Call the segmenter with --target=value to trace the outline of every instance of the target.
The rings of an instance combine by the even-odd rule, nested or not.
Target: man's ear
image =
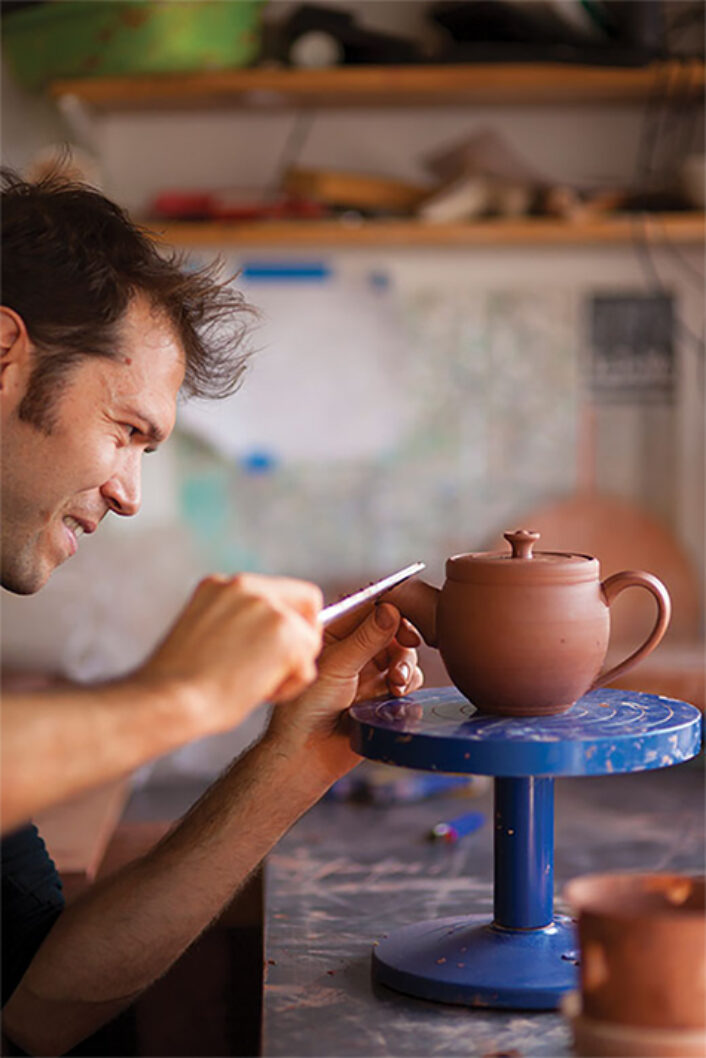
[[[15,390],[23,392],[31,369],[31,345],[24,321],[14,310],[0,305],[0,395],[9,396]]]

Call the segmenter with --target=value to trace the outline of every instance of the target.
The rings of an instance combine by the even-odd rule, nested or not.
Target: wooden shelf
[[[656,246],[660,243],[697,244],[704,242],[706,216],[700,212],[679,214],[616,215],[594,220],[589,223],[576,223],[544,218],[527,218],[451,224],[426,224],[412,220],[365,221],[358,224],[334,220],[312,222],[288,221],[233,223],[180,222],[174,223],[146,221],[145,226],[163,242],[185,247],[306,246],[367,247],[493,247],[621,244],[645,237]]]
[[[281,108],[286,107],[398,106],[468,104],[556,104],[646,100],[656,94],[687,99],[702,97],[706,83],[704,64],[697,61],[671,62],[636,68],[547,64],[489,64],[426,66],[365,66],[304,70],[276,68],[255,68],[193,74],[89,78],[56,80],[48,90],[55,99],[70,95],[99,110],[183,109],[210,106]]]

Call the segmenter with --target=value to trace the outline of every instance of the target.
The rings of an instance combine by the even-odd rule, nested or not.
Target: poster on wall
[[[590,360],[590,388],[595,401],[628,404],[669,403],[675,398],[676,368],[674,345],[674,300],[670,293],[660,292],[651,294],[629,293],[593,295],[589,304]]]
[[[180,411],[180,424],[205,439],[226,457],[238,461],[256,457],[277,464],[327,464],[375,458],[394,447],[409,427],[423,395],[408,396],[401,384],[408,352],[386,292],[367,272],[334,268],[326,260],[265,260],[240,262],[238,284],[249,302],[257,306],[261,323],[251,338],[255,352],[244,388],[222,402],[188,402]]]

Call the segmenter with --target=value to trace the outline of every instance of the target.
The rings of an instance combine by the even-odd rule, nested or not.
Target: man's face
[[[178,392],[184,377],[183,351],[168,321],[140,297],[132,302],[123,319],[116,358],[88,356],[71,369],[59,396],[50,434],[20,419],[17,413],[29,371],[19,350],[14,374],[6,368],[3,375],[2,410],[2,494],[1,571],[3,587],[21,594],[33,593],[44,585],[54,569],[76,552],[82,533],[92,533],[109,510],[128,517],[138,512],[141,495],[141,458],[169,435],[174,425]]]

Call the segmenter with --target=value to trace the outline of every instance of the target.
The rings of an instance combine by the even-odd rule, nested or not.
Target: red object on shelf
[[[162,219],[187,220],[209,219],[211,215],[211,194],[202,192],[165,191],[158,194],[152,202],[150,210],[151,215]]]
[[[319,203],[302,197],[279,193],[274,195],[243,190],[225,192],[175,191],[161,191],[153,200],[150,211],[151,215],[159,219],[170,220],[202,220],[247,221],[271,219],[299,219],[306,220],[319,219],[330,214],[329,210]]]

